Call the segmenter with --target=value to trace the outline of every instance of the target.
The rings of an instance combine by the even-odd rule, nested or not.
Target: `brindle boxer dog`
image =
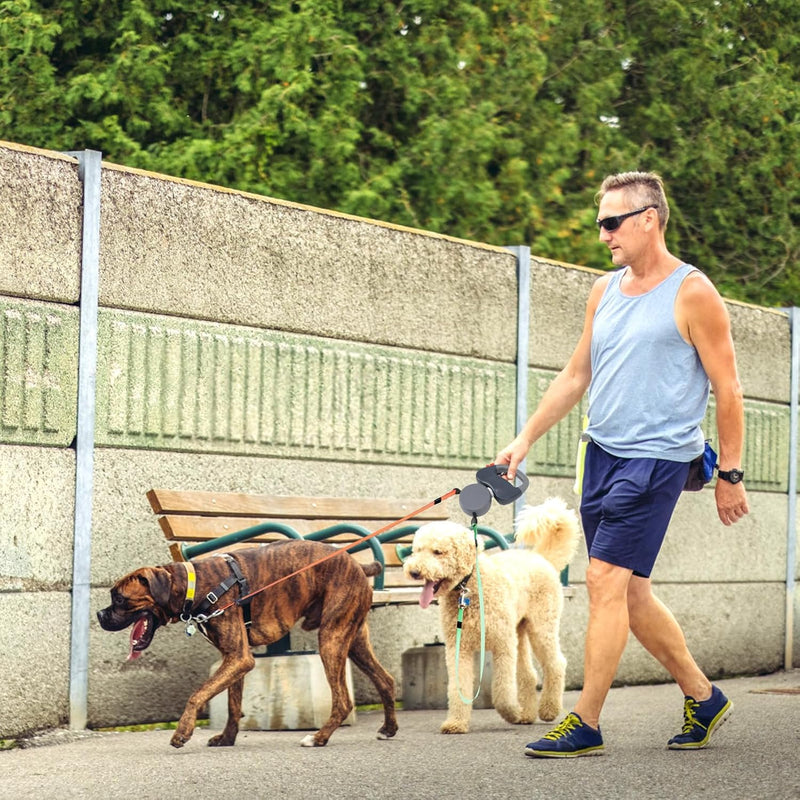
[[[249,602],[251,622],[247,629],[245,608],[236,604],[201,625],[201,630],[223,655],[219,669],[189,697],[170,744],[179,749],[191,738],[199,711],[216,694],[228,689],[228,718],[223,732],[209,740],[208,746],[233,746],[239,729],[244,677],[256,664],[249,647],[269,644],[282,638],[301,617],[303,630],[319,630],[319,650],[332,695],[331,716],[315,734],[306,736],[301,743],[306,746],[324,746],[353,708],[345,682],[347,657],[373,681],[384,707],[384,721],[377,738],[386,740],[397,733],[394,680],[375,658],[369,638],[366,619],[372,603],[372,589],[366,578],[381,571],[379,562],[362,566],[344,550],[265,591],[256,593]],[[136,658],[151,644],[156,628],[200,612],[209,592],[216,592],[225,581],[234,585],[203,613],[210,615],[214,610],[330,555],[334,546],[310,541],[294,540],[238,549],[232,555],[212,556],[189,562],[196,573],[196,590],[187,607],[187,593],[191,597],[187,564],[178,562],[164,566],[140,568],[119,580],[111,589],[112,604],[96,614],[103,630],[118,631],[132,625],[130,658]]]

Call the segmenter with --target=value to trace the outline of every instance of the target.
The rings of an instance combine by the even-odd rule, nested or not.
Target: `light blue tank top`
[[[620,289],[620,282],[626,270],[622,269],[613,274],[595,312],[591,345],[592,378],[589,389],[588,432],[591,439],[612,455],[625,458],[657,458],[674,461],[689,461],[703,452],[704,438],[701,427],[709,398],[709,380],[695,349],[682,338],[675,323],[674,306],[678,291],[685,277],[697,268],[683,263],[657,286],[641,296],[625,296]]]

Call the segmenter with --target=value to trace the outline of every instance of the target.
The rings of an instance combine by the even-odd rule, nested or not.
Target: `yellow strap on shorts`
[[[582,435],[579,439],[576,456],[575,480],[573,488],[573,493],[579,496],[582,494],[582,489],[586,452],[588,442]],[[589,424],[588,416],[584,415],[582,421],[582,432],[586,430]]]

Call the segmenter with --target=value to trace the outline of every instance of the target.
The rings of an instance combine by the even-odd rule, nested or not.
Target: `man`
[[[653,173],[631,172],[606,177],[599,192],[598,236],[609,247],[613,264],[620,269],[598,278],[589,295],[582,335],[566,366],[555,378],[520,434],[494,460],[508,465],[510,481],[533,443],[567,414],[589,389],[588,438],[580,510],[589,554],[586,582],[589,598],[589,619],[586,637],[583,689],[572,713],[547,736],[527,746],[525,753],[534,757],[566,757],[602,754],[604,745],[598,721],[630,631],[669,672],[685,694],[683,730],[667,743],[672,750],[705,748],[713,729],[725,720],[733,706],[696,665],[674,615],[653,595],[650,574],[672,513],[686,479],[690,461],[704,450],[702,423],[711,386],[716,402],[719,471],[714,495],[720,520],[729,526],[749,512],[741,467],[744,423],[743,404],[727,310],[716,288],[702,273],[668,252],[664,237],[669,211],[661,178]]]

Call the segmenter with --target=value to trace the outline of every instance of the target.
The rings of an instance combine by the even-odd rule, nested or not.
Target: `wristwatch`
[[[731,469],[726,471],[718,470],[718,477],[732,484],[736,484],[742,481],[745,473],[741,470],[736,468]]]

